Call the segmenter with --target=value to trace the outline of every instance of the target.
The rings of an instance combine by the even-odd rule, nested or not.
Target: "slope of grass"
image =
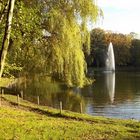
[[[16,96],[6,95],[5,94],[3,99],[2,97],[2,105],[0,108],[0,139],[6,139],[33,140],[39,139],[42,140],[50,140],[69,139],[80,140],[82,139],[89,140],[139,140],[140,138],[140,122],[133,120],[126,120],[112,119],[101,117],[93,117],[88,115],[70,112],[71,111],[63,111],[61,115],[58,110],[43,106],[39,106],[26,101],[20,99],[21,101],[19,107],[16,103]]]
[[[0,87],[5,87],[13,81],[15,80],[12,78],[0,78]]]

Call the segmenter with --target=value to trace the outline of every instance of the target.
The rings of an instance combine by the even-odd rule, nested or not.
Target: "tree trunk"
[[[12,22],[13,12],[14,8],[15,0],[10,0],[9,3],[7,17],[5,29],[4,39],[3,40],[1,52],[0,57],[0,78],[1,78],[3,71],[6,57],[8,49],[10,36],[11,30],[11,26]]]

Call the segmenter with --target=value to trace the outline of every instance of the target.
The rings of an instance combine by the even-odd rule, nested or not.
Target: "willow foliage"
[[[69,86],[75,86],[82,87],[87,82],[86,75],[86,70],[85,53],[90,53],[90,35],[87,29],[87,22],[95,22],[102,12],[95,3],[94,0],[17,0],[15,6],[13,21],[13,30],[11,34],[11,47],[10,45],[8,60],[9,64],[15,63],[20,66],[23,67],[23,71],[47,72],[53,77],[61,80]],[[42,35],[42,30],[45,31],[46,35]]]
[[[53,75],[54,76],[62,80],[69,86],[77,86],[81,87],[85,84],[86,78],[85,74],[86,70],[86,64],[83,50],[86,50],[86,52],[89,52],[90,42],[90,38],[89,33],[87,29],[87,23],[88,21],[92,21],[92,22],[97,20],[97,16],[102,13],[101,12],[92,0],[69,0],[71,1],[65,0],[53,0],[45,3],[50,6],[47,6],[47,19],[45,22],[47,28],[46,29],[50,34],[51,32],[51,37],[49,38],[50,42],[49,44],[51,48],[51,54],[50,61],[49,65],[51,66],[51,71]]]
[[[79,25],[74,24],[74,23],[68,26],[67,23],[69,21],[66,21],[66,23],[63,27],[62,32],[62,36],[59,41],[60,42],[54,42],[57,43],[52,45],[54,45],[52,51],[52,70],[51,70],[54,74],[58,74],[60,79],[64,79],[62,80],[67,83],[67,85],[71,86],[75,85],[77,86],[81,86],[84,84],[84,80],[85,76],[84,72],[86,65],[84,60],[84,56],[83,52],[81,48],[82,44],[80,32],[79,28],[77,26]]]

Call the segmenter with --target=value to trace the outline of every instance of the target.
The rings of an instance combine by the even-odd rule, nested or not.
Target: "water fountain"
[[[106,71],[115,71],[115,60],[114,55],[113,46],[111,42],[110,42],[107,53],[106,62],[105,60]]]

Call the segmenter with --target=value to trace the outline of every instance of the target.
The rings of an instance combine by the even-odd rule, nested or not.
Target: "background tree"
[[[122,34],[113,33],[109,34],[111,33],[107,33],[106,36],[106,40],[107,42],[110,41],[113,43],[115,58],[116,67],[117,66],[127,66],[129,64],[130,60],[130,56],[131,40],[131,36]]]
[[[101,66],[99,67],[105,66],[105,60],[107,52],[107,49],[110,42],[114,43],[113,44],[114,51],[115,57],[115,65],[118,66],[126,66],[130,65],[131,59],[131,52],[130,52],[132,45],[131,46],[132,39],[132,35],[127,35],[114,33],[109,31],[107,32],[101,29],[93,29],[91,32],[91,53],[90,57],[94,60],[92,63],[93,66]]]
[[[107,44],[105,38],[106,40],[106,36],[105,31],[99,28],[95,28],[97,29],[93,29],[91,32],[91,53],[88,59],[92,61],[89,63],[94,63],[92,64],[98,67],[102,67],[105,66],[105,62],[104,59],[105,61],[105,56],[107,48]]]
[[[140,40],[136,39],[133,39],[132,42],[132,46],[130,52],[131,50],[131,65],[138,66],[140,66]]]

